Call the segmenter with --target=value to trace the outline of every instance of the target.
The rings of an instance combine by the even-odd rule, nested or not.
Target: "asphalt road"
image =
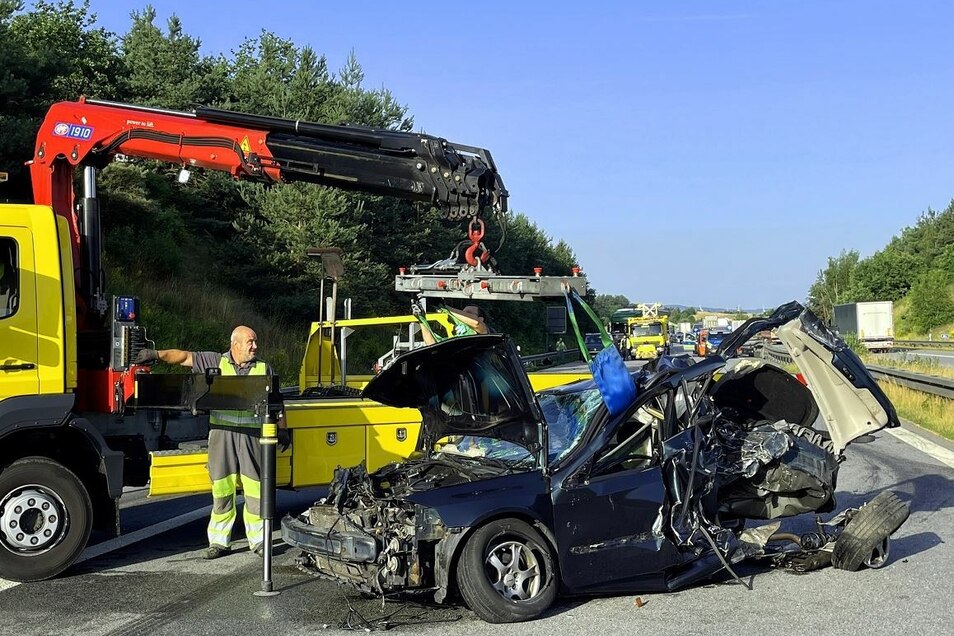
[[[912,516],[893,539],[890,562],[882,569],[851,573],[830,568],[802,575],[745,566],[742,571],[754,584],[753,592],[727,580],[700,585],[677,593],[640,595],[644,605],[637,608],[634,595],[559,600],[544,618],[530,623],[500,626],[484,624],[465,608],[430,608],[362,599],[331,582],[311,578],[294,568],[294,552],[278,545],[274,581],[281,594],[271,598],[252,596],[260,587],[261,561],[246,550],[212,562],[202,561],[205,519],[201,518],[155,537],[85,561],[56,580],[7,587],[0,592],[0,633],[27,636],[44,634],[99,636],[174,634],[311,634],[338,630],[351,611],[352,623],[359,623],[358,614],[370,620],[391,614],[392,631],[453,636],[468,634],[678,634],[855,633],[859,634],[950,633],[949,609],[954,567],[954,469],[884,432],[874,442],[853,445],[840,474],[839,507],[859,505],[884,489],[892,489],[911,504]],[[134,491],[125,497],[126,529],[134,531],[209,504],[203,496],[151,502]],[[300,511],[318,496],[318,492],[282,493],[278,496],[280,511]],[[809,528],[811,518],[787,521],[785,528]]]
[[[954,366],[954,350],[915,350],[897,351],[885,355],[888,357],[897,360],[933,361],[940,366],[947,367]]]

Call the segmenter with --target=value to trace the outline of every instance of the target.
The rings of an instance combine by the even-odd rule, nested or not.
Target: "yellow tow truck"
[[[669,352],[670,341],[668,315],[660,314],[660,303],[649,305],[642,303],[635,308],[638,314],[627,318],[626,325],[627,341],[631,355],[636,359],[654,359],[661,355]]]

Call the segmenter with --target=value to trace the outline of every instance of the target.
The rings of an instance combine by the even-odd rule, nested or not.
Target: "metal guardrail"
[[[784,345],[779,345],[765,344],[760,348],[761,358],[777,364],[786,365],[792,363],[792,359]]]
[[[868,365],[867,368],[874,378],[880,380],[889,380],[899,385],[922,392],[954,400],[954,380],[935,376],[924,375],[893,368],[874,365]],[[793,362],[784,347],[767,345],[762,348],[762,358],[780,364],[787,364]]]
[[[948,340],[894,340],[894,349],[913,349],[926,348],[949,349],[954,349],[954,341]]]
[[[521,360],[525,368],[529,369],[555,365],[560,363],[578,360],[581,359],[579,348],[574,348],[561,351],[553,351],[534,355],[521,356]]]

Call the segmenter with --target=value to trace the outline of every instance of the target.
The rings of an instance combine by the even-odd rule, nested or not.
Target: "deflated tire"
[[[898,498],[893,492],[884,491],[857,511],[835,543],[832,556],[832,564],[837,568],[856,572],[863,564],[868,563],[873,567],[880,567],[886,562],[888,539],[906,520],[910,512],[909,506]]]

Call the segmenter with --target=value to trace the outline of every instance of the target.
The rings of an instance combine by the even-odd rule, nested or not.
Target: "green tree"
[[[133,103],[173,109],[187,109],[197,105],[208,105],[221,102],[226,98],[228,68],[224,60],[200,56],[201,41],[184,33],[180,19],[174,15],[168,19],[166,34],[154,24],[156,11],[150,4],[143,11],[131,13],[132,26],[122,40],[122,59],[124,67],[124,87],[127,98]]]
[[[809,291],[808,303],[810,308],[825,321],[830,321],[832,316],[832,309],[834,305],[852,301],[853,283],[854,274],[859,262],[859,254],[856,250],[847,251],[843,250],[837,258],[829,257],[826,268],[819,271],[815,281]]]
[[[328,71],[326,59],[307,47],[300,49],[289,40],[281,38],[264,30],[257,38],[246,39],[239,47],[230,65],[232,95],[228,104],[230,108],[258,114],[315,121],[328,121],[324,118],[331,95],[337,88]]]
[[[906,295],[918,271],[918,261],[912,254],[893,247],[889,247],[859,262],[854,272],[852,296],[858,301],[887,300],[897,301]]]
[[[675,324],[681,322],[688,322],[692,323],[696,321],[696,310],[690,307],[680,308],[676,307],[671,309],[670,314],[670,323]]]
[[[13,200],[31,200],[28,175],[24,162],[32,157],[36,132],[46,111],[52,102],[76,99],[83,94],[109,99],[117,97],[120,63],[114,34],[94,26],[96,16],[90,12],[88,0],[78,5],[70,0],[54,3],[38,0],[27,13],[23,11],[23,2],[0,0],[0,40],[3,44],[3,62],[0,66],[0,170],[10,172],[12,184],[6,189]]]
[[[626,296],[622,295],[596,294],[592,306],[594,310],[602,320],[604,324],[609,324],[612,314],[619,309],[630,306],[630,301]]]
[[[914,328],[924,332],[934,328],[954,321],[954,300],[952,300],[949,288],[949,276],[941,270],[931,270],[919,277],[910,290],[911,312],[911,323]]]

